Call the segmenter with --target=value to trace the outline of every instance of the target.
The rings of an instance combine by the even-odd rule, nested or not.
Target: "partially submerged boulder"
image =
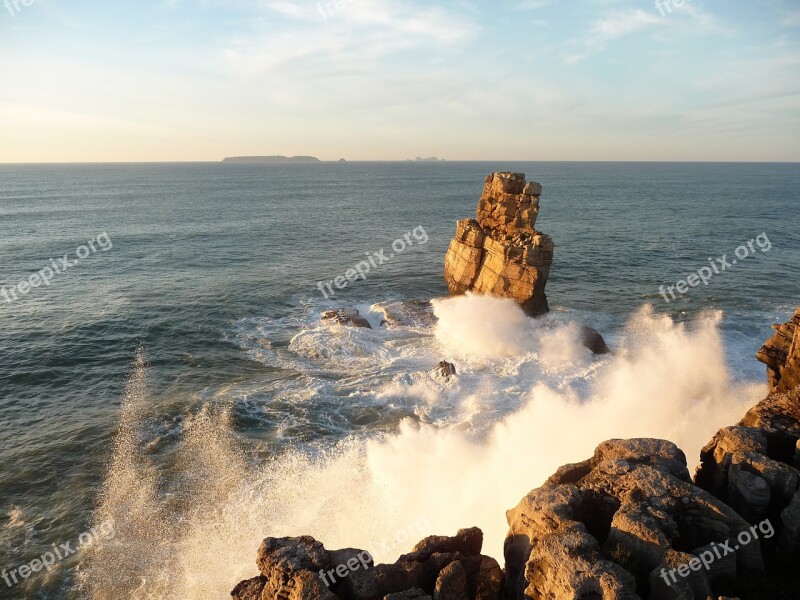
[[[403,300],[377,303],[370,308],[373,310],[384,314],[381,325],[392,327],[400,326],[411,327],[430,327],[434,325],[436,321],[431,302],[422,300]]]
[[[327,325],[336,325],[372,329],[372,327],[368,320],[360,316],[360,312],[356,309],[341,308],[330,310],[323,312],[321,318],[323,323]]]
[[[436,367],[431,371],[434,378],[445,383],[450,381],[452,377],[457,376],[457,371],[455,365],[446,361],[440,361]]]

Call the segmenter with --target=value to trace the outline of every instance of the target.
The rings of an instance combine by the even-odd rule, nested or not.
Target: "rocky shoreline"
[[[329,550],[312,537],[265,538],[255,560],[261,574],[238,584],[231,594],[237,600],[714,600],[800,600],[800,425],[800,306],[791,320],[779,326],[756,356],[766,365],[770,395],[749,411],[738,424],[721,429],[702,450],[700,466],[692,479],[684,452],[670,441],[654,439],[607,440],[597,447],[593,456],[580,463],[565,465],[506,514],[509,527],[504,546],[504,566],[482,553],[483,535],[479,528],[462,529],[453,536],[429,535],[393,564],[373,564],[370,553],[360,549]],[[554,251],[552,239],[534,229],[542,189],[538,183],[527,183],[522,173],[496,173],[487,177],[475,219],[460,220],[445,260],[445,278],[452,295],[473,292],[514,299],[530,317],[548,312],[545,287]],[[383,304],[384,325],[434,321],[427,302]],[[323,313],[323,322],[332,325],[371,328],[357,310],[339,308]],[[582,343],[598,355],[609,351],[600,333],[583,326]],[[444,382],[456,374],[456,366],[442,360],[431,374]]]
[[[482,554],[483,533],[477,528],[464,529],[451,536],[427,536],[393,564],[374,565],[368,552],[358,549],[329,550],[311,537],[266,538],[257,553],[258,576],[237,584],[231,595],[237,600],[524,600],[596,600],[603,599],[688,600],[692,599],[795,600],[800,597],[800,571],[796,568],[800,554],[800,386],[784,389],[800,376],[800,306],[790,322],[779,327],[757,356],[768,365],[771,393],[749,411],[738,424],[721,429],[705,447],[694,479],[690,475],[684,453],[671,441],[651,439],[608,440],[597,447],[594,456],[581,463],[565,465],[506,514],[509,528],[504,547],[505,566]]]

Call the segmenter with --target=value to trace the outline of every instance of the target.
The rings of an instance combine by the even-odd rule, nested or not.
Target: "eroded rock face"
[[[535,230],[535,224],[539,209],[539,201],[542,191],[540,183],[526,183],[524,174],[507,172],[488,175],[477,209],[477,219],[465,219],[457,223],[456,236],[451,242],[445,260],[445,279],[451,294],[458,295],[468,291],[514,299],[531,316],[541,315],[549,310],[545,293],[545,287],[553,257],[554,245],[550,237]]]
[[[660,439],[609,440],[598,447],[593,458],[578,464],[564,466],[542,487],[533,491],[507,515],[510,528],[505,545],[506,569],[506,588],[515,600],[555,598],[595,598],[610,599],[708,597],[712,590],[711,573],[693,571],[691,578],[680,578],[663,584],[662,569],[668,571],[697,557],[703,547],[732,539],[750,527],[747,522],[719,500],[691,483],[684,454],[673,444]],[[737,553],[735,569],[763,571],[763,562],[756,542]],[[665,588],[656,597],[649,594],[661,586]]]
[[[787,392],[800,385],[800,307],[798,307],[791,320],[783,324],[773,326],[776,332],[765,344],[757,354],[757,359],[767,365],[767,375],[770,389],[779,392]]]
[[[499,600],[503,583],[502,571],[496,561],[480,554],[484,535],[478,528],[460,530],[455,537],[431,536],[418,543],[411,552],[390,565],[372,565],[371,560],[362,561],[367,552],[356,549],[329,551],[319,542],[307,536],[296,538],[266,538],[259,551],[257,561],[262,576],[241,582],[231,593],[236,600],[306,600],[317,599],[340,600],[406,600],[432,598],[444,600]],[[353,565],[346,569],[341,565]]]
[[[696,476],[697,484],[724,500],[753,525],[768,519],[781,532],[777,539],[779,552],[786,557],[800,550],[800,469],[796,459],[797,448],[800,443],[800,386],[787,393],[775,392],[750,410],[739,425],[721,429],[701,453],[701,463]]]

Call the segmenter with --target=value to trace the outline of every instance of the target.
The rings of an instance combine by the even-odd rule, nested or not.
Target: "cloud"
[[[608,42],[613,41],[658,25],[663,24],[661,18],[655,14],[638,9],[615,14],[597,21],[593,24],[590,30],[591,36],[586,43],[589,47],[600,47]]]
[[[418,7],[380,0],[350,0],[339,7],[322,5],[322,15],[316,4],[307,4],[305,9],[298,8],[298,4],[282,1],[269,3],[269,8],[288,18],[288,23],[277,23],[272,19],[262,19],[255,22],[249,32],[231,39],[223,53],[225,59],[234,71],[250,76],[292,66],[302,66],[305,70],[302,75],[297,69],[288,76],[295,79],[305,76],[314,77],[317,73],[363,72],[380,60],[393,54],[423,49],[431,53],[434,59],[473,37],[479,28],[462,15],[434,7]]]
[[[513,9],[520,11],[531,11],[538,10],[553,3],[552,0],[523,0],[514,5]]]

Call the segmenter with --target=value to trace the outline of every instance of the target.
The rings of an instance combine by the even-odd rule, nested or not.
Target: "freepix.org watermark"
[[[116,535],[114,523],[109,520],[90,530],[79,535],[77,545],[73,545],[72,540],[62,544],[52,544],[51,549],[45,552],[38,558],[34,559],[28,563],[11,569],[4,569],[0,574],[8,587],[12,587],[27,579],[31,575],[44,569],[50,572],[56,563],[76,553],[82,548],[102,540],[112,540]]]
[[[112,248],[114,244],[107,233],[103,233],[77,248],[75,252],[78,260],[70,260],[68,253],[58,259],[50,258],[50,263],[39,271],[30,275],[27,279],[9,288],[0,286],[0,293],[7,303],[11,303],[26,295],[33,289],[42,285],[49,286],[51,281],[55,276],[63,273],[83,260],[100,250],[104,252]]]
[[[34,4],[34,0],[4,0],[4,5],[12,17],[22,11],[22,7],[29,7]]]
[[[672,13],[673,7],[680,8],[693,0],[655,0],[655,6],[659,11],[662,16],[665,16]]]
[[[430,525],[427,519],[423,517],[402,529],[397,531],[393,540],[382,540],[377,544],[371,541],[370,550],[365,550],[349,558],[346,562],[339,564],[328,570],[320,570],[319,575],[323,582],[328,587],[347,577],[352,573],[361,569],[366,570],[374,566],[374,557],[387,558],[391,552],[399,547],[403,547],[410,540],[417,539],[419,535],[427,535],[430,531]]]
[[[356,0],[326,0],[322,2],[317,3],[317,11],[321,14],[323,19],[327,19],[334,15],[338,11],[344,8]]]
[[[697,287],[701,282],[707,286],[713,277],[731,269],[740,261],[756,254],[756,245],[762,253],[768,252],[773,246],[765,232],[736,248],[735,253],[736,258],[729,261],[727,254],[715,259],[709,258],[709,266],[702,267],[695,273],[689,275],[684,279],[680,280],[674,285],[659,287],[659,292],[667,303],[677,298],[676,293],[683,295],[691,288]]]
[[[355,282],[358,278],[365,280],[370,271],[388,262],[398,254],[415,245],[415,241],[420,245],[426,244],[430,238],[422,226],[418,226],[393,242],[391,247],[394,252],[387,256],[385,248],[373,253],[365,253],[368,259],[360,262],[352,268],[347,270],[343,276],[339,276],[327,282],[318,282],[318,289],[326,299],[335,294],[333,287],[341,290],[347,287],[349,283]]]
[[[759,531],[765,539],[770,539],[776,534],[772,523],[767,519],[747,530],[741,531],[735,541],[730,539],[719,543],[713,543],[709,547],[687,563],[677,568],[668,570],[662,567],[660,575],[669,587],[678,581],[676,575],[686,579],[692,572],[698,572],[702,569],[709,570],[713,563],[730,554],[734,554],[742,548],[759,539]]]

